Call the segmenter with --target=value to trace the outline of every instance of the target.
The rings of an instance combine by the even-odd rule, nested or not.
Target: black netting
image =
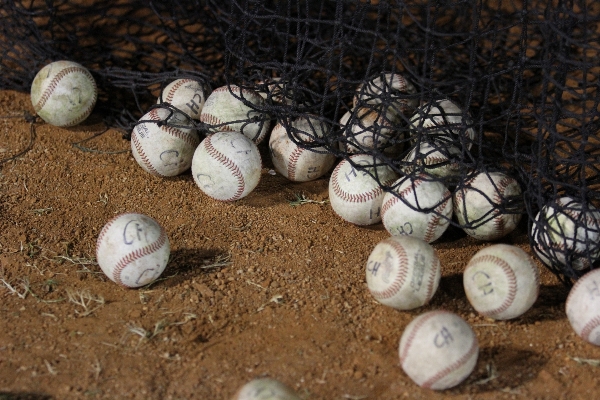
[[[98,1],[1,1],[0,88],[28,91],[36,72],[51,61],[65,59],[80,63],[92,71],[99,88],[98,110],[109,125],[122,129],[126,139],[140,117],[154,105],[162,87],[178,77],[206,81],[213,89],[227,84],[264,91],[267,101],[260,106],[243,99],[256,112],[287,127],[292,140],[304,147],[321,147],[348,160],[353,153],[367,153],[404,175],[442,181],[453,190],[461,190],[478,171],[505,173],[517,179],[525,195],[505,199],[494,207],[506,212],[527,214],[532,244],[548,261],[549,268],[566,282],[577,277],[596,262],[598,241],[597,217],[592,206],[599,206],[600,124],[600,3],[590,0],[521,1],[427,0],[414,2],[358,1],[276,1],[225,0],[153,2],[143,1],[102,2]],[[311,114],[330,127],[326,135],[308,139],[292,127],[292,121]],[[536,219],[536,215],[548,203],[557,214],[572,215],[570,229],[552,222],[559,218]],[[552,233],[557,224],[566,238],[560,246]],[[194,121],[200,131],[207,134],[214,127],[210,123]],[[431,127],[424,123],[433,110],[439,118]],[[573,207],[557,200],[566,196],[583,206]],[[409,86],[393,83],[398,74],[407,79]],[[584,208],[584,218],[567,211]],[[483,218],[469,222],[467,228],[486,222]],[[585,269],[572,260],[586,258]],[[433,165],[429,160],[433,154],[442,156]],[[440,107],[450,101],[457,107]]]

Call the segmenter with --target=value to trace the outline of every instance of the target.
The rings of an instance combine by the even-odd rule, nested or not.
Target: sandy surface
[[[272,167],[265,142],[260,146],[264,163],[259,186],[247,197],[231,204],[212,200],[197,188],[189,171],[176,178],[161,179],[144,172],[134,160],[120,132],[112,130],[82,145],[101,152],[83,151],[72,145],[103,129],[99,117],[94,114],[86,123],[67,130],[36,122],[33,149],[0,167],[0,322],[0,399],[229,399],[242,384],[261,375],[276,378],[297,390],[302,399],[392,399],[417,398],[484,399],[592,399],[600,386],[597,367],[600,350],[576,337],[563,312],[567,291],[551,273],[540,265],[542,285],[538,300],[524,316],[502,323],[478,316],[465,297],[461,273],[471,256],[490,243],[478,242],[452,227],[434,245],[443,266],[440,287],[429,304],[412,312],[400,312],[377,303],[366,289],[365,263],[375,244],[389,236],[381,224],[368,227],[353,226],[339,218],[328,203],[328,176],[300,185],[268,172]],[[416,386],[399,366],[398,343],[404,329],[417,314],[436,309],[445,309],[461,315],[475,330],[480,346],[478,363],[468,379],[453,389],[435,392]],[[95,262],[95,241],[104,224],[116,214],[135,211],[155,218],[167,231],[172,247],[170,261],[159,282],[141,289],[125,289],[108,280]],[[24,110],[33,113],[28,94],[0,91],[0,158],[10,157],[28,146],[31,125],[22,118]],[[523,224],[501,242],[518,245],[530,253]],[[295,206],[289,204],[298,194],[314,202]]]

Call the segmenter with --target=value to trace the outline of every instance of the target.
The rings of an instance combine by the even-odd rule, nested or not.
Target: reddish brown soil
[[[84,144],[94,150],[127,152],[116,154],[82,151],[73,145],[103,128],[95,115],[86,124],[65,130],[37,122],[32,150],[0,167],[0,322],[0,399],[229,399],[242,384],[256,377],[272,376],[295,388],[303,399],[399,399],[408,398],[493,399],[593,399],[600,388],[598,362],[600,350],[574,335],[563,310],[567,291],[541,264],[542,289],[533,308],[519,319],[499,323],[476,315],[463,293],[461,272],[472,255],[489,243],[476,242],[452,227],[434,245],[442,262],[443,276],[439,289],[429,306],[410,312],[400,312],[374,302],[365,285],[365,263],[373,247],[388,235],[383,226],[357,227],[339,219],[328,204],[310,203],[294,207],[289,203],[298,193],[319,203],[328,199],[328,177],[309,183],[291,183],[279,175],[271,175],[266,145],[262,146],[264,167],[260,185],[247,197],[231,204],[211,200],[196,187],[189,172],[173,179],[161,179],[144,172],[135,162],[120,132],[112,130]],[[471,324],[481,345],[478,363],[470,378],[455,388],[439,393],[417,387],[400,368],[397,349],[401,333],[413,317],[425,311],[442,308],[456,312]],[[124,289],[106,278],[94,262],[96,237],[108,219],[123,212],[139,212],[155,218],[167,230],[172,247],[171,260],[160,280],[146,289]],[[31,125],[21,117],[24,111],[33,112],[27,93],[0,92],[0,110],[0,122],[0,158],[5,159],[28,146]],[[530,251],[523,227],[503,240]],[[87,298],[87,309],[71,300]]]

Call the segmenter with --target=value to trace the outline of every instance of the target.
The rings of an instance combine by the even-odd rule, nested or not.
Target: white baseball
[[[96,103],[97,97],[97,88],[94,78],[86,68],[77,63],[69,61],[56,61],[45,66],[36,74],[31,87],[31,100],[37,114],[46,122],[54,126],[65,127],[76,125],[86,119],[91,113]]]
[[[290,123],[290,133],[282,123],[277,123],[270,134],[269,144],[271,159],[276,170],[291,181],[300,182],[315,180],[330,171],[337,158],[323,146],[315,147],[302,147],[295,143],[290,136],[292,136],[302,144],[308,144],[322,138],[330,132],[330,126],[325,122],[321,121],[315,116],[299,117]]]
[[[146,171],[156,176],[169,177],[178,175],[189,169],[191,165],[193,154],[200,142],[198,134],[184,115],[177,111],[165,108],[154,108],[139,120],[149,122],[139,122],[134,128],[131,135],[131,146],[132,154],[139,165]]]
[[[301,400],[300,398],[291,388],[279,381],[271,378],[259,378],[251,381],[242,386],[234,396],[232,400]]]
[[[405,235],[417,237],[428,243],[435,241],[445,232],[449,225],[452,215],[452,198],[451,194],[444,184],[438,181],[430,180],[423,176],[418,177],[402,177],[393,183],[394,189],[390,192],[385,193],[381,210],[381,216],[384,227],[392,235]]]
[[[479,345],[475,334],[470,325],[459,316],[451,312],[440,310],[435,310],[420,315],[411,321],[405,329],[401,337],[399,348],[400,364],[405,373],[417,384],[422,387],[435,390],[443,390],[456,386],[467,378],[475,368],[479,351]]]
[[[458,187],[453,195],[454,213],[458,222],[469,236],[482,240],[490,241],[500,239],[514,230],[522,218],[522,211],[515,208],[514,204],[519,202],[522,198],[522,191],[517,181],[513,178],[501,172],[480,172],[465,182],[463,186]],[[508,212],[501,210],[506,208]]]
[[[566,301],[566,314],[571,325],[576,334],[586,341],[596,346],[600,346],[600,269],[594,269],[579,278],[570,291]]]
[[[96,252],[97,262],[106,276],[117,284],[131,288],[144,286],[156,280],[162,273],[167,265],[170,253],[170,244],[166,232],[154,219],[145,215],[136,213],[125,213],[117,216],[110,220],[102,229],[97,239]]]
[[[390,107],[393,113],[398,115],[413,111],[418,104],[418,98],[410,98],[410,95],[415,95],[417,91],[413,84],[401,74],[395,73],[385,73],[370,80],[365,84],[361,84],[357,87],[353,102],[353,107],[360,107],[366,104],[374,105],[384,103]]]
[[[410,310],[427,304],[431,299],[437,290],[441,276],[440,261],[433,247],[421,239],[408,236],[393,236],[379,242],[372,251],[367,261],[366,268],[366,281],[370,292],[377,301],[387,306],[402,310]]]
[[[330,178],[329,185],[329,199],[332,208],[342,219],[357,225],[372,225],[381,221],[381,206],[385,192],[374,177],[378,178],[382,185],[389,185],[396,180],[398,176],[391,168],[372,156],[364,154],[359,154],[343,160],[335,168]]]
[[[528,311],[537,299],[540,285],[538,268],[532,258],[522,249],[513,245],[501,244],[494,244],[479,251],[471,258],[463,273],[463,283],[467,298],[475,310],[484,316],[498,320],[504,320],[516,318]]]
[[[531,232],[534,243],[533,250],[547,266],[569,266],[576,270],[582,270],[590,267],[591,263],[600,259],[600,211],[590,204],[585,205],[571,197],[567,196],[558,199],[553,203],[548,203],[538,212],[532,225]]]
[[[363,107],[346,112],[339,121],[340,127],[343,131],[346,151],[350,153],[363,153],[372,149],[381,150],[387,147],[397,133],[393,128],[396,118],[394,114],[390,111],[384,113],[379,110],[373,108]]]
[[[415,144],[403,160],[405,165],[402,169],[405,174],[418,175],[422,173],[446,180],[452,180],[460,176],[461,172],[459,160],[461,156],[461,150],[453,144],[434,141],[433,143],[424,141]]]
[[[177,79],[168,84],[163,90],[157,101],[157,104],[164,102],[168,103],[185,113],[194,119],[199,120],[205,102],[210,93],[210,88],[208,84],[199,80],[186,78]]]
[[[447,99],[444,99],[425,104],[416,110],[410,120],[409,129],[413,132],[413,136],[422,132],[424,134],[428,136],[428,141],[432,140],[445,141],[456,144],[459,148],[465,148],[470,151],[475,138],[475,132],[472,126],[472,121],[468,112],[463,118],[463,110],[453,102]]]
[[[195,182],[204,193],[215,199],[223,201],[233,201],[243,198],[253,191],[258,184],[260,179],[262,166],[260,153],[255,143],[239,132],[226,132],[214,133],[206,137],[197,148],[194,154],[192,162],[192,174]]]
[[[257,107],[264,107],[265,101],[256,91],[246,88],[241,88],[235,85],[230,85],[230,87],[224,86],[215,89],[208,97],[201,112],[200,118],[201,122],[207,124],[209,129],[212,133],[220,131],[231,131],[240,132],[258,144],[264,139],[270,127],[270,116],[263,112],[256,110]]]

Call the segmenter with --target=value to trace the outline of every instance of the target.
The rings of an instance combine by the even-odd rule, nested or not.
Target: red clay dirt
[[[120,131],[112,130],[84,143],[86,152],[73,145],[104,129],[96,114],[80,126],[63,130],[37,121],[33,149],[0,167],[0,321],[0,399],[230,399],[240,386],[256,377],[270,376],[290,385],[304,399],[592,399],[599,390],[600,350],[577,337],[565,317],[566,288],[540,263],[542,287],[534,307],[518,319],[502,322],[479,317],[465,298],[461,273],[471,256],[490,243],[478,242],[452,226],[434,245],[440,257],[443,271],[440,286],[431,303],[412,312],[401,312],[378,304],[366,290],[365,263],[374,246],[389,235],[381,224],[362,228],[341,220],[328,205],[328,176],[309,183],[291,183],[278,174],[273,175],[266,144],[260,144],[264,166],[259,186],[246,198],[229,204],[205,196],[194,183],[190,172],[167,180],[145,173],[135,162]],[[398,344],[404,328],[417,314],[442,308],[459,314],[474,328],[481,348],[475,371],[459,386],[439,393],[417,387],[399,367]],[[142,289],[123,289],[105,277],[95,262],[96,237],[109,218],[124,212],[139,212],[155,218],[167,231],[172,246],[171,259],[160,280]],[[28,146],[31,125],[23,118],[24,112],[34,113],[27,94],[7,91],[0,92],[0,159],[9,158]],[[524,223],[500,242],[518,245],[530,253]],[[312,202],[291,206],[298,195]]]

